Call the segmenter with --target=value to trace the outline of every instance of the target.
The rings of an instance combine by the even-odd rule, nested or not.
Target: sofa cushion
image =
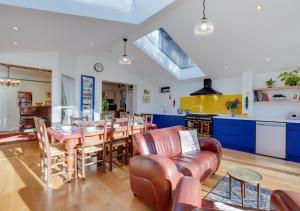
[[[181,154],[181,145],[179,136],[178,131],[186,129],[184,127],[180,126],[176,126],[174,127],[166,128],[154,130],[147,131],[143,133],[140,133],[133,135],[134,147],[134,154],[137,155],[143,154],[144,155],[155,154],[169,158],[171,158]]]
[[[190,152],[179,155],[173,158],[172,159],[176,165],[177,169],[185,176],[191,176],[200,180],[200,182],[204,181],[207,177],[213,174],[217,169],[218,163],[218,159],[217,154],[211,151],[193,151],[195,152]]]
[[[181,131],[177,132],[179,133],[181,145],[182,153],[185,153],[197,150],[200,151],[200,148],[197,136],[197,131],[196,133],[196,135],[190,130],[185,130],[187,131]],[[195,135],[196,137],[192,137]],[[192,130],[195,131],[197,130]]]

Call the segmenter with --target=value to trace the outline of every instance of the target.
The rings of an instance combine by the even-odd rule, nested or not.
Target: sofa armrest
[[[174,201],[173,199],[172,211],[190,211],[195,208],[199,208],[202,207],[201,183],[197,179],[190,177],[182,177],[180,180],[178,185],[176,189],[175,196]]]
[[[213,152],[217,153],[218,157],[218,164],[217,171],[219,167],[221,162],[222,156],[222,148],[221,144],[217,139],[204,137],[200,137],[198,140],[201,148],[201,150],[213,151]]]
[[[165,157],[151,154],[152,155],[143,155],[135,156],[130,159],[129,167],[130,175],[130,182],[131,188],[134,194],[138,197],[142,199],[149,204],[153,206],[158,210],[165,210],[171,206],[172,194],[176,187],[180,179],[183,175],[177,170],[175,163],[171,160]]]
[[[276,210],[277,211],[289,211],[300,210],[300,193],[294,192],[292,191],[276,190],[272,192],[270,199],[270,201],[272,209]]]
[[[182,174],[178,171],[174,162],[170,159],[163,156],[156,155],[150,154],[152,155],[143,155],[135,156],[130,159],[129,169],[131,174],[151,180],[156,180],[158,183],[158,179],[162,179],[167,180],[171,182],[172,187],[173,191],[176,187],[179,180],[182,176]]]

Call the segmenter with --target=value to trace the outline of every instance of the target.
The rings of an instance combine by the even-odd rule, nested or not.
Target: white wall
[[[287,114],[290,112],[300,112],[300,103],[295,103],[283,102],[281,103],[255,103],[253,107],[253,111],[255,116],[263,117],[282,118],[286,118]],[[270,79],[271,78],[276,81],[274,85],[279,87],[285,85],[276,77],[281,73],[279,72],[274,72],[276,73],[271,73],[255,74],[254,77],[254,88],[257,88],[266,87],[265,82],[265,81]],[[270,92],[269,96],[270,98],[272,94],[278,93],[282,93],[289,97],[289,95],[296,92],[300,93],[300,91],[298,90],[290,90],[288,91],[278,91]]]

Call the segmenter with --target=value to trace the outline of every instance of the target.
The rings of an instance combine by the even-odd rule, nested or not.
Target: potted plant
[[[266,81],[266,84],[268,88],[272,88],[274,83],[277,82],[271,78],[270,79]]]
[[[289,72],[285,72],[281,73],[278,77],[282,82],[284,82],[285,85],[290,86],[294,86],[298,85],[300,80],[300,75],[299,77],[298,73],[300,70],[300,68],[298,68],[294,70]]]
[[[230,100],[229,99],[226,103],[226,106],[227,110],[230,110],[232,115],[232,117],[234,117],[236,113],[236,110],[238,106],[240,103],[241,102],[237,99],[236,99],[232,101]]]
[[[109,102],[106,96],[105,95],[102,99],[102,109],[103,113],[107,112],[109,108]]]

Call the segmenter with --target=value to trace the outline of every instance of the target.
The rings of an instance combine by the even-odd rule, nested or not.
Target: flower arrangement
[[[238,106],[240,103],[241,102],[237,99],[236,99],[232,101],[230,100],[229,99],[226,103],[226,108],[227,110],[231,110],[232,114],[232,116],[235,116],[236,110]]]

